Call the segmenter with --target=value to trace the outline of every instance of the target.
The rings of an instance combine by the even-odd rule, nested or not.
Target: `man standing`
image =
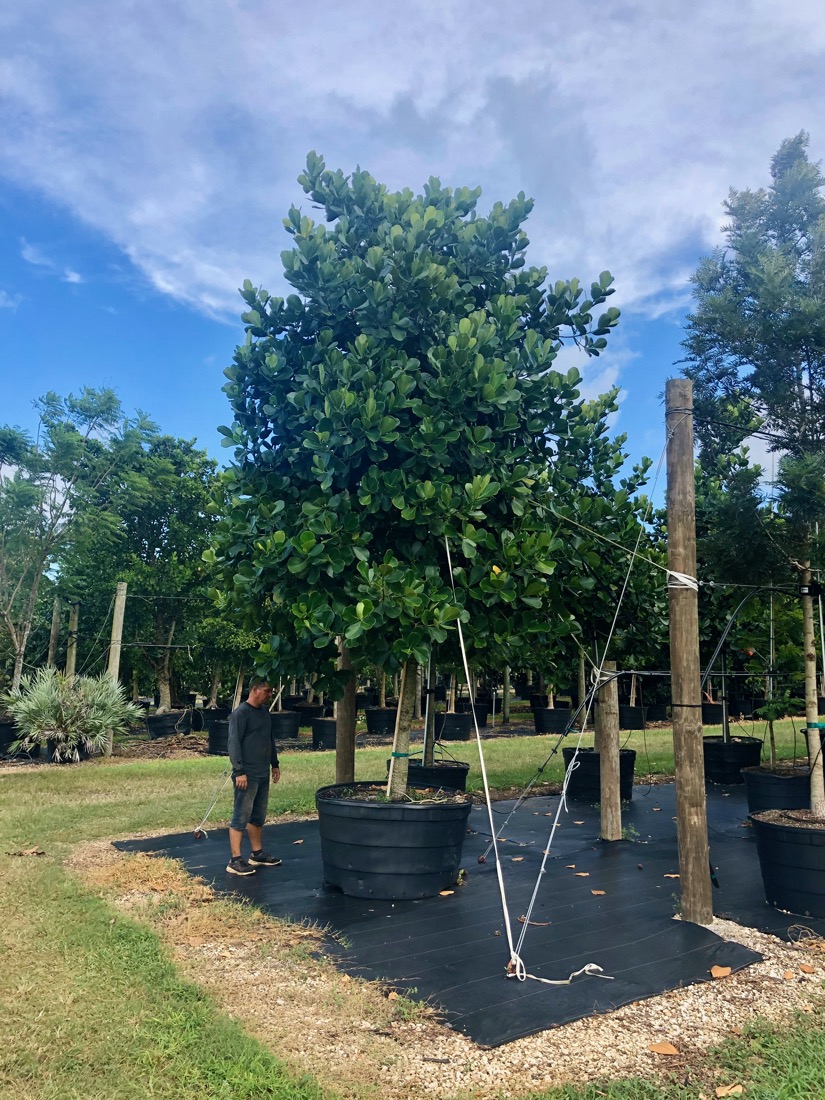
[[[229,722],[228,750],[234,785],[234,808],[229,830],[231,857],[226,869],[229,873],[241,876],[253,875],[258,866],[278,866],[282,861],[264,850],[262,843],[262,828],[266,821],[270,783],[277,783],[281,777],[276,744],[272,733],[271,720],[267,705],[272,696],[272,689],[266,681],[254,680],[246,700],[232,712]],[[248,832],[253,850],[248,861],[241,856],[241,849],[244,831]]]

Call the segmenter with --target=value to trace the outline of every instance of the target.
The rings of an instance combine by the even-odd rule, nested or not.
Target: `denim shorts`
[[[263,826],[266,820],[270,782],[269,778],[261,779],[247,777],[247,786],[245,790],[241,790],[235,784],[234,793],[234,807],[230,827],[235,830],[243,831],[249,823],[256,826]]]

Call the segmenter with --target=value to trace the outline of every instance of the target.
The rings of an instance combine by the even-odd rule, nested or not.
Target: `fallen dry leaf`
[[[586,823],[584,820],[580,820],[572,822],[577,825],[582,825]]]
[[[661,807],[653,807],[652,810],[652,812],[661,812]]]
[[[23,850],[19,850],[8,854],[15,856],[26,857],[45,856],[45,851],[40,848],[37,847]]]
[[[653,1043],[649,1048],[650,1051],[657,1054],[671,1056],[678,1055],[680,1052],[674,1045],[668,1042]]]
[[[528,921],[524,915],[522,915],[517,918],[520,923],[525,924],[536,927],[545,927],[550,926],[551,922],[546,922]]]
[[[796,976],[794,972],[790,970],[785,970],[782,975],[783,979],[788,981],[793,980]]]
[[[724,1085],[718,1086],[715,1090],[715,1096],[719,1098],[737,1095],[742,1095],[744,1092],[744,1087],[740,1084],[734,1084],[732,1085]]]
[[[803,973],[807,974],[811,974],[815,973],[815,968],[812,964],[805,963],[800,964],[800,969]]]
[[[522,862],[524,857],[520,856],[518,857],[511,857],[511,861],[516,862]]]
[[[667,873],[669,874],[664,874],[663,878],[670,879],[679,879],[680,875],[676,873]]]
[[[569,865],[565,865],[566,869],[575,869],[576,865],[575,864],[571,864]]]
[[[732,968],[729,966],[714,965],[710,970],[711,976],[715,979],[721,979],[729,976],[732,972]]]
[[[293,842],[294,845],[299,845],[304,843],[304,839],[298,839]]]
[[[575,877],[589,877],[589,873],[587,872],[576,872],[574,876]]]
[[[439,892],[439,896],[449,896],[454,894],[454,890],[443,890]]]
[[[387,995],[387,999],[391,1001],[398,999],[398,993],[394,991],[390,991]]]
[[[604,890],[592,889],[591,892],[594,896],[604,896],[606,892]]]

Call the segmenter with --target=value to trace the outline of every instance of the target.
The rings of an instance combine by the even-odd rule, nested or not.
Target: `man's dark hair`
[[[256,688],[263,686],[270,686],[268,679],[261,677],[255,677],[250,681],[248,691],[250,692]]]

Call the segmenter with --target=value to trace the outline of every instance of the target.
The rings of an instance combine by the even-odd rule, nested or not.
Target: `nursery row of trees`
[[[523,196],[480,215],[477,190],[451,190],[431,179],[421,195],[389,191],[363,171],[345,178],[312,153],[299,183],[329,224],[318,224],[294,207],[284,222],[294,244],[282,257],[294,293],[284,300],[244,283],[246,341],[225,373],[234,422],[222,431],[235,460],[224,472],[191,442],[162,435],[146,416],[126,417],[113,391],[42,397],[37,439],[11,427],[0,430],[0,600],[5,628],[0,663],[7,684],[46,659],[53,602],[82,605],[78,666],[97,668],[105,653],[110,608],[117,580],[129,582],[123,669],[136,690],[156,689],[164,706],[172,704],[172,682],[214,693],[221,676],[232,684],[240,660],[282,677],[317,675],[319,687],[340,695],[347,675],[341,664],[395,671],[436,654],[441,667],[460,667],[457,622],[477,670],[528,669],[563,688],[603,653],[629,567],[628,550],[638,547],[609,654],[622,668],[668,668],[666,600],[665,565],[666,518],[645,497],[650,461],[627,471],[624,437],[609,434],[618,392],[583,400],[578,372],[557,370],[557,352],[569,342],[598,357],[618,321],[609,272],[584,287],[577,279],[548,284],[546,268],[526,267],[524,222],[533,204]],[[825,522],[823,353],[825,349],[823,181],[802,134],[784,143],[773,160],[771,189],[730,193],[725,248],[702,262],[694,278],[695,306],[687,327],[685,371],[695,380],[699,453],[696,471],[700,564],[702,641],[707,659],[746,585],[775,586],[788,596],[773,596],[778,671],[801,672],[798,579],[819,563],[818,523]],[[731,647],[754,676],[765,672],[769,595],[754,596],[731,637]],[[767,485],[743,443],[761,431],[781,457],[776,485]]]

